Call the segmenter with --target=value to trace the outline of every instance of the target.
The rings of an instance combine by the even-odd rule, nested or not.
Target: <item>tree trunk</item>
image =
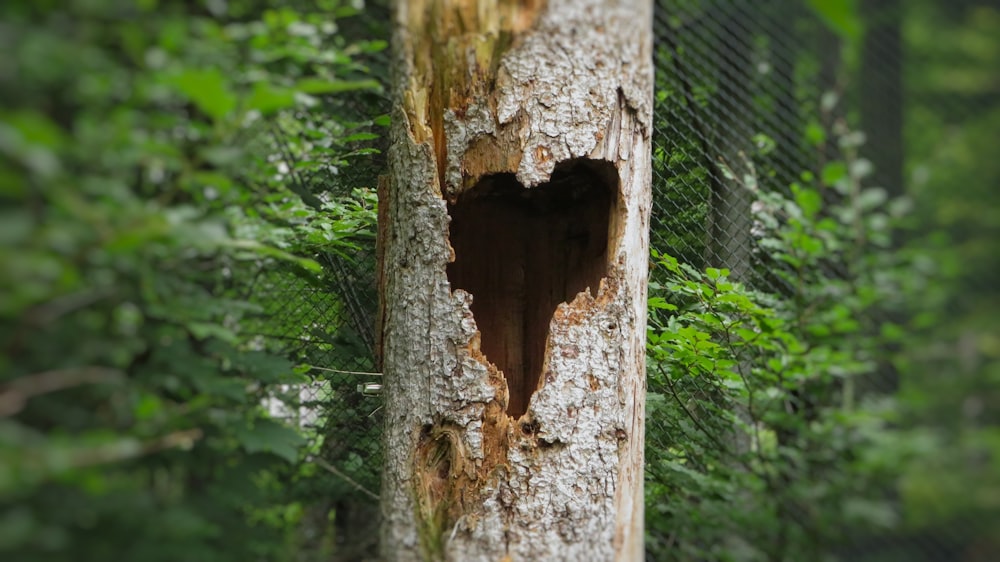
[[[748,283],[752,270],[751,207],[753,196],[741,183],[740,179],[728,178],[720,166],[720,160],[740,178],[746,173],[747,167],[744,159],[750,156],[752,137],[757,130],[757,119],[751,91],[755,79],[754,56],[754,10],[759,10],[760,6],[724,3],[713,11],[708,36],[716,41],[714,66],[717,72],[717,91],[713,106],[716,116],[710,119],[712,125],[710,154],[713,166],[706,263],[711,266],[729,269],[731,279]]]
[[[386,560],[638,560],[642,558],[645,310],[651,170],[651,6],[644,0],[579,0],[517,1],[399,0],[394,7],[394,106],[389,180],[380,187],[381,352],[386,414],[382,550]]]

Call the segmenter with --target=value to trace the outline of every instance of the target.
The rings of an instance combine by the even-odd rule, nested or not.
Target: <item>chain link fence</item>
[[[272,414],[300,427],[310,439],[305,465],[315,465],[323,475],[303,481],[291,476],[287,485],[300,487],[304,507],[300,544],[301,560],[365,560],[374,555],[378,533],[378,495],[381,462],[380,433],[382,420],[379,401],[358,392],[361,385],[381,382],[374,363],[374,313],[377,308],[374,292],[374,258],[372,241],[368,239],[352,254],[321,257],[325,272],[318,278],[288,268],[264,272],[255,280],[254,293],[265,297],[259,300],[261,322],[256,332],[265,348],[284,354],[300,367],[308,381],[275,389],[280,398],[268,404]]]
[[[303,382],[273,388],[274,399],[264,403],[272,415],[300,428],[309,440],[301,465],[289,473],[283,485],[292,488],[303,507],[295,557],[302,562],[356,561],[375,560],[379,525],[378,497],[382,456],[380,437],[382,424],[381,403],[373,389],[382,383],[376,362],[376,319],[378,307],[375,242],[374,199],[379,174],[384,170],[386,140],[375,125],[363,126],[388,109],[388,98],[382,93],[363,92],[338,96],[329,111],[358,132],[380,137],[354,144],[353,148],[359,151],[353,158],[308,172],[292,172],[291,180],[325,202],[337,202],[367,209],[370,223],[360,222],[354,232],[339,232],[337,249],[310,255],[323,269],[318,275],[294,266],[282,266],[259,271],[248,290],[259,311],[248,321],[246,329],[257,336],[258,346],[288,358],[302,375]],[[377,5],[369,9],[349,32],[363,36],[384,34],[384,21],[377,17],[385,8]],[[364,60],[373,76],[387,76],[385,52],[367,54]],[[285,162],[287,170],[296,170],[295,162]]]
[[[860,125],[870,137],[868,157],[876,163],[875,181],[892,194],[903,193],[903,156],[922,157],[920,150],[906,144],[901,113],[905,101],[915,115],[936,114],[935,103],[948,105],[953,124],[997,101],[995,97],[976,98],[979,106],[920,92],[903,73],[902,53],[909,47],[900,37],[907,11],[895,0],[861,0],[854,24],[799,1],[660,0],[656,3],[654,38],[656,110],[654,120],[654,209],[651,227],[651,246],[697,268],[726,267],[734,278],[767,291],[785,292],[782,279],[769,273],[768,258],[753,238],[753,198],[724,171],[748,160],[761,172],[763,188],[783,192],[805,172],[817,174],[838,155],[835,141],[810,142],[809,135],[833,129],[839,119]],[[276,412],[313,431],[312,460],[329,473],[328,486],[316,491],[310,528],[317,559],[364,560],[373,558],[378,524],[377,501],[381,460],[379,400],[358,392],[359,384],[379,382],[374,356],[377,301],[373,238],[361,237],[354,253],[319,256],[325,272],[317,279],[286,268],[261,272],[253,287],[262,309],[258,331],[264,346],[281,352],[306,369],[310,382],[284,390],[297,395],[298,410]],[[967,537],[942,533],[934,537],[894,535],[888,539],[845,537],[840,557],[867,560],[957,560]],[[325,178],[325,190],[341,196],[356,187],[375,187],[381,161],[377,159],[342,176]],[[650,437],[658,447],[677,447],[682,430],[650,419]],[[896,373],[883,369],[876,391],[893,391],[898,385]],[[358,106],[358,113],[384,113],[384,98],[372,107]],[[853,48],[846,37],[861,33],[850,26],[867,24],[868,34],[854,38]],[[652,528],[650,540],[661,540],[669,530]],[[956,10],[969,10],[976,2],[960,2]],[[913,99],[903,97],[910,90],[918,91]]]

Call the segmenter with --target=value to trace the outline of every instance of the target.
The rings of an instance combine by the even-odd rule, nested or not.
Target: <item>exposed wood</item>
[[[641,560],[645,309],[650,193],[651,48],[650,5],[644,1],[576,0],[468,2],[425,0],[396,3],[394,15],[395,112],[388,184],[380,190],[382,366],[385,377],[386,461],[381,497],[384,521],[382,548],[386,560]]]
[[[604,170],[586,164],[572,165],[554,175],[551,182],[530,190],[524,189],[511,174],[488,176],[473,190],[449,207],[451,218],[450,239],[457,258],[447,270],[453,288],[461,289],[475,296],[471,309],[481,336],[481,351],[503,372],[509,393],[508,414],[516,418],[525,413],[530,395],[536,388],[542,368],[550,320],[558,304],[571,301],[578,293],[589,290],[595,297],[601,279],[606,275],[609,224],[618,178],[608,162]]]

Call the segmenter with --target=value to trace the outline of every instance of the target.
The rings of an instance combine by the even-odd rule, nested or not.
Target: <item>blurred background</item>
[[[376,383],[375,189],[384,165],[389,120],[388,9],[384,2],[267,0],[8,0],[0,5],[0,402],[0,560],[360,561],[377,559],[381,413],[377,396],[358,387]],[[653,25],[656,70],[646,489],[648,560],[736,560],[993,561],[1000,556],[1000,305],[993,274],[1000,271],[1000,4],[973,0],[657,0]]]

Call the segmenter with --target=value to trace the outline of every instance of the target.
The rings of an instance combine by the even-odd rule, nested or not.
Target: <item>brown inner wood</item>
[[[609,229],[617,187],[617,173],[611,163],[581,159],[556,167],[550,182],[526,190],[511,173],[487,176],[448,207],[451,218],[450,241],[455,253],[455,261],[447,268],[452,290],[461,288],[473,295],[472,311],[481,335],[481,348],[486,357],[503,372],[509,391],[508,414],[516,418],[524,414],[542,373],[550,320],[558,304],[572,301],[577,294],[588,289],[596,296],[600,281],[607,273]]]

